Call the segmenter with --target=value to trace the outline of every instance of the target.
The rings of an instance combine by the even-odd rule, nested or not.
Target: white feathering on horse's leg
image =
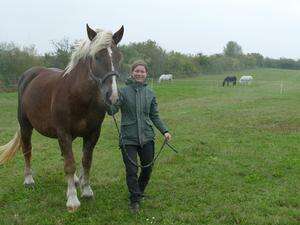
[[[80,205],[80,201],[78,200],[77,193],[74,180],[74,175],[68,177],[68,182],[67,197],[67,201],[66,205],[69,212],[74,212],[78,209]]]

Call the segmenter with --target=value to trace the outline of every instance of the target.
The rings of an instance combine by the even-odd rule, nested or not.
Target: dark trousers
[[[144,147],[133,145],[125,145],[125,150],[122,150],[123,159],[126,169],[126,180],[128,188],[130,195],[130,202],[139,202],[149,181],[152,170],[152,166],[141,169],[140,175],[138,177],[138,167],[134,165],[129,161],[128,155],[137,165],[137,155],[139,155],[141,165],[144,166],[148,164],[153,161],[154,155],[154,141],[151,141],[142,146]],[[128,157],[125,153],[126,150]]]

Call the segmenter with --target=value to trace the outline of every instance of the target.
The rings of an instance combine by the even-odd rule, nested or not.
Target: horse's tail
[[[225,84],[225,79],[223,82],[223,88]]]
[[[1,152],[0,159],[0,165],[1,165],[7,162],[12,159],[18,150],[21,146],[21,140],[20,127],[17,132],[16,132],[14,137],[11,141],[6,144],[2,146],[0,146],[0,154]]]

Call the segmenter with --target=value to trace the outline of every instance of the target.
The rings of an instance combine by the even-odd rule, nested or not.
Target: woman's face
[[[143,65],[140,65],[136,66],[132,72],[132,76],[135,80],[136,81],[142,83],[144,82],[147,76],[147,72],[145,67]]]

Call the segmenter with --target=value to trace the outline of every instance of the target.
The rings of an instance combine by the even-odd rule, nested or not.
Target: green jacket
[[[142,146],[146,143],[154,139],[155,134],[153,129],[152,122],[158,130],[163,134],[169,131],[168,129],[161,119],[160,119],[157,105],[156,98],[153,91],[148,87],[146,83],[139,83],[129,78],[126,82],[126,86],[119,90],[119,99],[117,103],[109,107],[108,112],[109,115],[112,115],[118,112],[119,108],[121,111],[121,131],[120,144],[131,145],[140,145]]]

